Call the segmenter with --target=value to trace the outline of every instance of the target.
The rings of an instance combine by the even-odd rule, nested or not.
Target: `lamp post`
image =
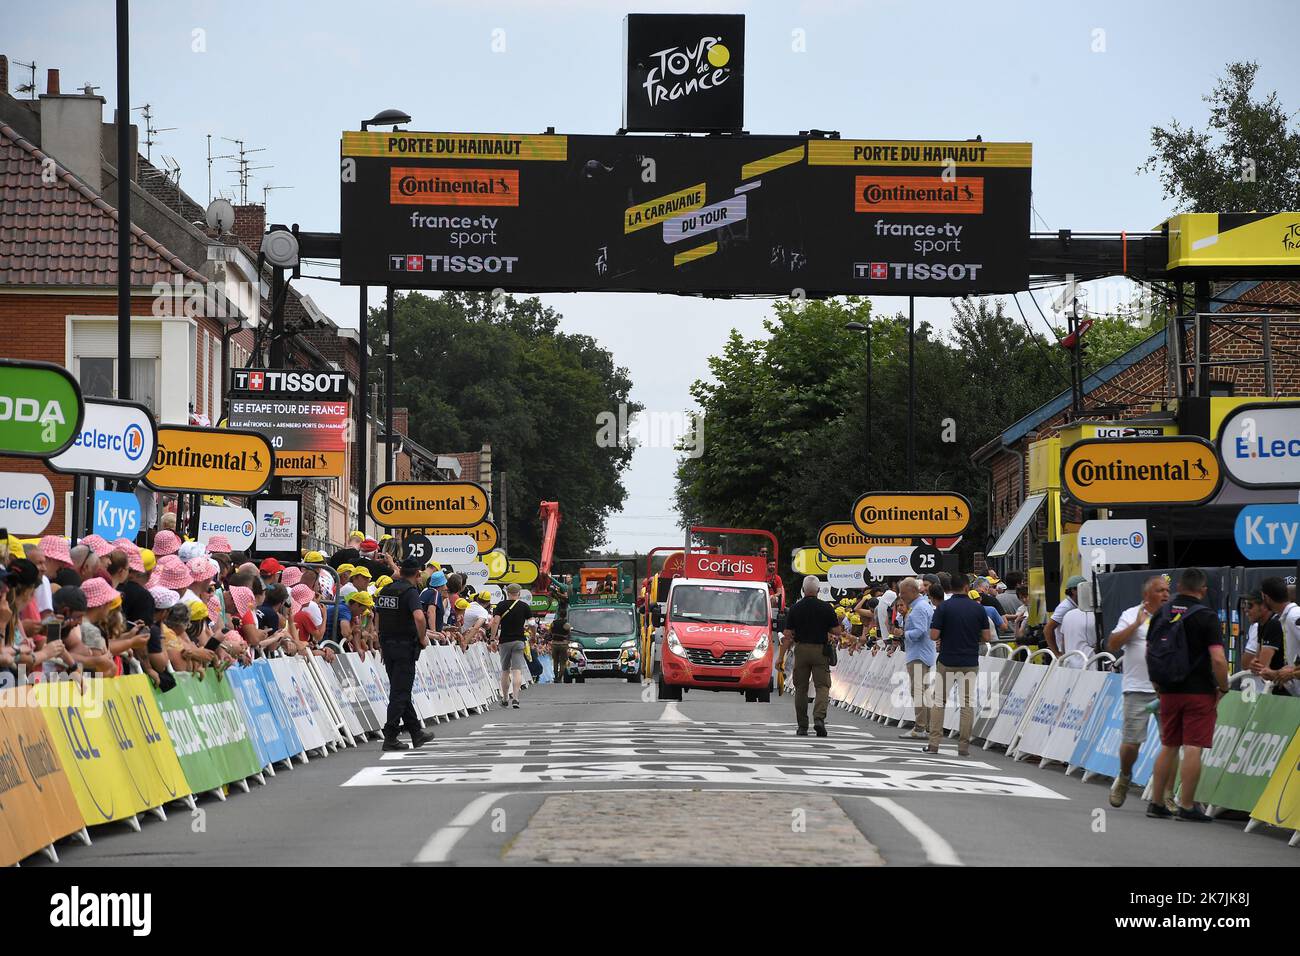
[[[872,350],[871,327],[870,322],[864,323],[852,321],[845,324],[844,329],[856,332],[865,332],[866,339],[867,375],[865,408],[866,430],[865,442],[867,447],[866,472],[868,490],[870,490],[870,467],[872,459],[872,391],[873,387],[872,376]]]
[[[363,530],[366,504],[368,497],[368,459],[367,422],[369,399],[368,380],[369,376],[368,295],[368,287],[362,284],[359,288],[359,374],[360,382],[358,407],[355,411],[356,444],[358,460],[358,520],[357,527]],[[361,122],[361,132],[367,132],[370,125],[392,124],[395,132],[397,124],[409,123],[412,118],[407,113],[394,109],[387,109],[376,114],[369,119]],[[392,293],[390,287],[387,298],[389,338],[391,339],[392,315]],[[391,382],[392,360],[390,353],[387,360],[387,374]],[[388,412],[388,433],[391,434],[391,407]],[[388,470],[391,478],[391,463]]]

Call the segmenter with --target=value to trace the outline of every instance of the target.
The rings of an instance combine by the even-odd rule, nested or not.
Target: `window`
[[[157,386],[158,360],[153,358],[133,358],[131,360],[131,392],[132,400],[144,405],[156,416],[158,413]]]
[[[223,383],[224,370],[221,366],[221,345],[218,336],[211,336],[210,343],[209,381],[210,409],[209,414],[213,424],[216,425],[222,415],[221,398],[221,391]]]
[[[79,362],[78,377],[84,397],[112,398],[116,396],[116,361],[111,358],[81,358]]]

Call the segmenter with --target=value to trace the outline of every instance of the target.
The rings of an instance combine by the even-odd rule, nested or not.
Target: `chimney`
[[[50,69],[48,73],[47,93],[40,97],[40,146],[56,163],[74,174],[97,192],[103,189],[103,158],[101,134],[104,98],[97,95],[73,94],[64,95],[59,92],[58,70]]]
[[[409,436],[409,410],[405,407],[395,407],[392,414],[393,422],[393,429],[394,433],[405,437]]]
[[[0,93],[7,94],[9,90],[8,82],[9,78],[9,62],[6,55],[0,54]]]
[[[235,219],[232,231],[235,236],[254,253],[259,252],[263,236],[266,230],[266,211],[265,206],[256,204],[235,205]]]

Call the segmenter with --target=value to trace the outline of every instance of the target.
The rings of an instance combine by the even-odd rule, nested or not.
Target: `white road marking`
[[[869,801],[885,810],[913,836],[921,845],[929,862],[940,865],[959,866],[963,865],[953,848],[946,840],[911,811],[887,797],[866,797]]]
[[[674,700],[666,702],[663,714],[659,717],[659,721],[664,722],[676,722],[695,723],[683,714],[677,709],[677,704]]]
[[[481,795],[469,804],[447,825],[435,832],[417,855],[414,862],[421,863],[445,862],[456,845],[468,830],[484,816],[496,801],[506,795],[502,793],[494,794],[490,793]]]

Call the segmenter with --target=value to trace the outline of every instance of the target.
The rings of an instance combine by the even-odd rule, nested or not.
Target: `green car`
[[[636,611],[634,605],[614,604],[578,604],[570,606],[568,615],[570,650],[570,663],[565,680],[584,681],[587,676],[620,676],[633,683],[640,683],[639,631]],[[571,652],[577,644],[581,651],[581,658]]]

